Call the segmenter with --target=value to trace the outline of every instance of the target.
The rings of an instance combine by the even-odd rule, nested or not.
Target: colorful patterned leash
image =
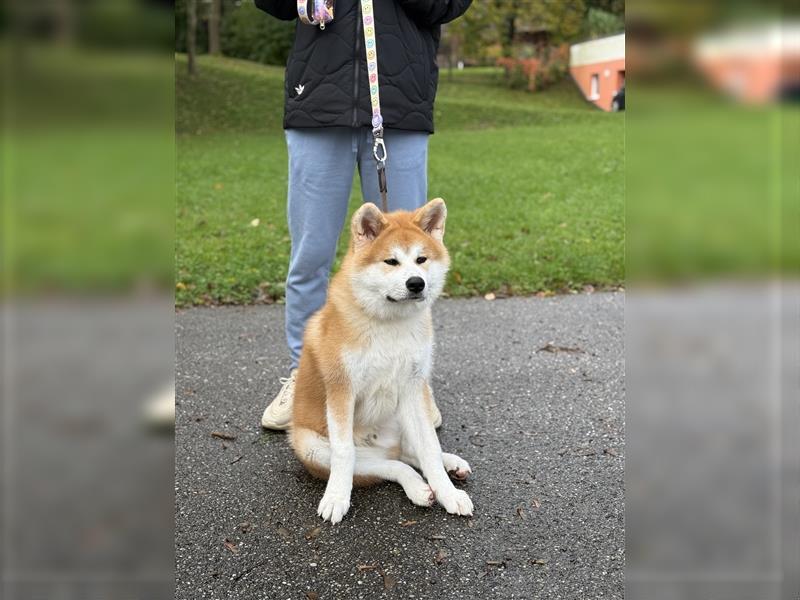
[[[380,105],[377,51],[375,32],[375,26],[372,0],[361,0],[361,7],[369,84],[372,113],[373,152],[377,165],[377,171],[379,187],[381,198],[381,207],[384,212],[388,212],[386,165],[387,152],[383,137],[383,122]]]
[[[373,154],[377,164],[377,170],[382,209],[385,213],[388,210],[386,168],[387,151],[383,137],[383,120],[381,114],[378,75],[377,46],[376,42],[373,4],[372,0],[360,0],[363,28],[372,113]],[[333,0],[314,0],[313,14],[309,17],[307,8],[309,0],[297,0],[297,7],[298,17],[302,23],[309,25],[318,25],[322,31],[326,25],[333,20]]]

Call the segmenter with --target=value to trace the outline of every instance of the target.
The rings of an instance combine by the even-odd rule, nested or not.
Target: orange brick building
[[[613,98],[617,91],[621,89],[625,82],[625,34],[613,36],[576,44],[570,47],[570,72],[573,79],[587,100],[593,103],[599,108],[606,111],[611,111]]]

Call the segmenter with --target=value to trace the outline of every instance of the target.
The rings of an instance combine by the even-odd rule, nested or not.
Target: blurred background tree
[[[190,75],[196,75],[196,61],[197,47],[196,43],[197,23],[197,4],[196,0],[187,0],[187,57],[188,71]]]
[[[623,17],[599,8],[591,7],[587,11],[583,26],[583,37],[587,39],[594,39],[616,34],[624,31],[624,22]]]
[[[208,21],[209,49],[209,53],[213,55],[217,55],[221,54],[220,37],[220,25],[222,13],[222,0],[211,0]]]
[[[256,8],[252,0],[196,0],[198,5],[197,49],[201,53],[218,54],[260,62],[266,64],[285,65],[293,41],[295,24],[272,18]],[[187,52],[187,0],[175,0],[175,48],[177,52]]]
[[[440,47],[440,55],[446,57],[446,66],[452,68],[466,59],[471,64],[482,64],[498,56],[498,22],[491,2],[475,2],[464,16],[446,25],[443,34]]]

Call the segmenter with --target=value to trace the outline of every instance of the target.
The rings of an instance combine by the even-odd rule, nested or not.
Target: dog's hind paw
[[[350,504],[349,498],[339,496],[326,492],[319,504],[317,514],[325,520],[335,524],[339,523],[342,519],[344,515],[348,512]]]

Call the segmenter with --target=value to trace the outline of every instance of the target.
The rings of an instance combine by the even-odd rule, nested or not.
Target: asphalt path
[[[354,491],[350,511],[340,525],[325,524],[315,514],[325,484],[308,476],[293,455],[282,433],[262,431],[259,417],[287,371],[282,305],[181,310],[176,317],[177,370],[176,479],[176,599],[511,598],[569,600],[624,598],[624,412],[623,293],[596,293],[540,298],[441,300],[434,309],[436,345],[433,388],[445,422],[439,432],[443,448],[464,457],[474,469],[471,479],[462,485],[476,504],[473,518],[449,516],[441,507],[414,507],[398,485],[388,483]]]

